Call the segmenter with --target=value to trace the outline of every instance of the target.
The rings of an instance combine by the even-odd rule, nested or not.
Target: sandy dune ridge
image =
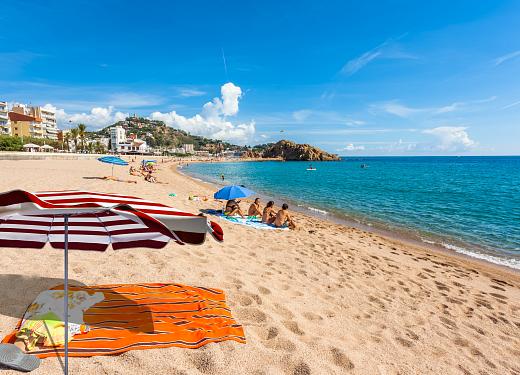
[[[163,250],[133,249],[100,253],[73,251],[70,257],[70,278],[86,284],[149,282],[173,282],[224,289],[235,317],[245,328],[247,345],[230,342],[207,345],[197,351],[175,348],[131,352],[112,357],[71,358],[70,374],[382,374],[505,374],[520,375],[520,274],[470,259],[417,247],[356,229],[297,213],[296,220],[302,229],[295,231],[260,231],[216,219],[225,231],[225,243],[218,243],[210,238],[203,246],[181,246],[171,243]],[[109,173],[111,168],[94,160],[1,161],[0,191],[19,188],[31,191],[75,189],[129,194],[165,203],[190,212],[221,207],[217,201],[188,201],[189,194],[212,196],[213,187],[177,173],[173,164],[159,164],[158,179],[168,184],[158,185],[142,182],[131,184],[95,179]],[[0,249],[0,335],[5,335],[12,329],[27,306],[39,292],[62,281],[62,251],[47,247],[42,250]],[[61,370],[59,360],[53,358],[42,361],[42,366],[33,374],[58,374]],[[119,177],[129,178],[126,168],[115,168]],[[1,368],[0,373],[16,373]]]

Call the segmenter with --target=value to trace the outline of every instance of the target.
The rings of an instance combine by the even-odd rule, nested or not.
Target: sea
[[[242,185],[267,198],[272,197],[277,203],[286,202],[293,208],[307,211],[320,217],[353,223],[387,232],[418,241],[512,268],[520,269],[520,156],[485,157],[344,157],[339,162],[288,162],[275,161],[253,162],[193,163],[182,169],[185,173],[209,182],[222,184],[220,175],[224,174],[224,183]],[[316,170],[307,170],[311,165]]]

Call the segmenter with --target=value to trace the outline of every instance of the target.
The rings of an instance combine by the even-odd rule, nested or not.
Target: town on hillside
[[[338,160],[338,156],[326,152],[307,144],[298,144],[286,140],[253,146],[242,146],[191,134],[183,130],[170,127],[163,122],[133,115],[97,131],[88,131],[85,124],[68,122],[65,129],[59,129],[55,112],[46,106],[34,106],[23,104],[14,104],[9,107],[8,102],[0,101],[0,151],[53,152],[93,153],[100,154],[106,153],[136,155],[193,156],[211,158],[263,158],[302,161],[315,160],[319,161]]]

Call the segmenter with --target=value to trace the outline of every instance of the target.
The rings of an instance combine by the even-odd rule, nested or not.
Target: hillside
[[[160,147],[173,148],[182,146],[182,144],[194,144],[194,150],[205,150],[213,153],[227,149],[234,150],[241,150],[245,148],[227,142],[205,138],[205,137],[193,135],[179,129],[175,129],[166,125],[164,122],[134,116],[126,118],[124,121],[120,121],[108,126],[97,132],[94,133],[99,136],[109,137],[109,128],[116,126],[122,126],[127,132],[127,134],[133,133],[139,138],[144,140],[152,147]]]

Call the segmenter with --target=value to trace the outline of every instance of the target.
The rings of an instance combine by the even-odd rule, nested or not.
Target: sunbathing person
[[[136,176],[140,176],[141,174],[135,167],[131,166],[129,171],[130,175]]]
[[[248,216],[255,216],[261,217],[262,215],[262,213],[260,209],[260,198],[256,198],[252,204],[250,206],[248,212]]]
[[[152,172],[148,172],[148,174],[144,177],[145,181],[153,183],[157,183],[157,181],[153,175],[152,176]]]
[[[232,199],[227,202],[225,209],[224,214],[228,216],[233,216],[237,214],[244,218],[244,215],[241,210],[239,205],[240,201],[237,201],[233,199]]]
[[[296,226],[290,215],[288,211],[289,206],[285,203],[284,203],[281,210],[276,214],[276,219],[275,217],[274,225],[279,228],[288,226],[291,229],[296,229]]]
[[[273,201],[269,201],[263,211],[262,220],[263,223],[270,224],[274,223],[274,222],[276,218],[276,213],[274,207],[274,203]]]

